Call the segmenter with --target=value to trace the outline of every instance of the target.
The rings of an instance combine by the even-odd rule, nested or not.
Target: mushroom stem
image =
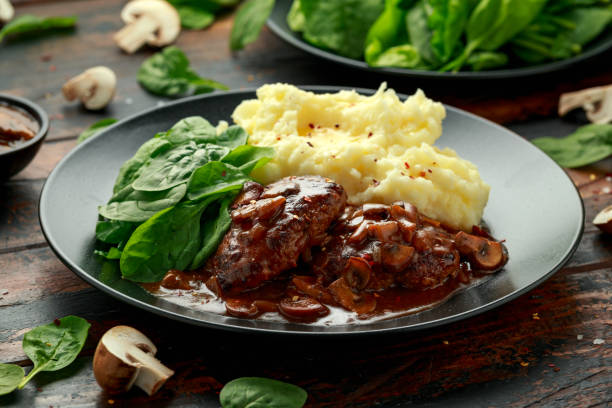
[[[128,359],[132,359],[140,364],[134,383],[138,387],[144,391],[149,395],[151,395],[158,391],[159,389],[174,372],[164,365],[154,357],[135,347],[126,354]]]
[[[612,121],[612,85],[604,86],[590,88],[574,92],[561,94],[558,109],[559,116],[563,116],[575,108],[581,107],[585,110],[587,118],[593,123],[603,124]]]
[[[98,66],[89,69],[66,82],[62,87],[62,91],[66,99],[70,101],[78,99],[84,104],[87,109],[95,110],[102,109],[110,103],[114,95],[116,86],[116,77],[113,71],[106,67],[102,66]]]
[[[154,34],[159,28],[159,23],[157,19],[147,14],[143,14],[137,19],[123,28],[115,34],[114,39],[118,46],[127,53],[131,54],[143,46]]]
[[[14,9],[10,1],[11,0],[0,0],[0,23],[6,23],[13,19],[14,13]]]

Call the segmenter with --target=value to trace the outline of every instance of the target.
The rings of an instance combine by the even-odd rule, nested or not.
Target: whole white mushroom
[[[0,0],[0,23],[6,23],[10,21],[14,16],[14,9],[10,1],[11,0]]]
[[[160,47],[173,43],[179,35],[181,28],[180,16],[174,7],[164,0],[135,0],[128,3],[123,9],[121,15],[122,19],[127,25],[115,34],[114,39],[118,46],[127,53],[133,53],[145,44]]]
[[[110,103],[114,96],[116,88],[116,76],[112,70],[104,66],[96,66],[85,71],[81,74],[69,80],[63,85],[62,90],[65,98],[70,101],[78,99],[82,102],[87,109],[94,110],[98,110],[104,108]]]

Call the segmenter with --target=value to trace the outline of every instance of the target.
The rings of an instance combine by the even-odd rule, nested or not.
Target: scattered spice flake
[[[309,123],[308,125],[310,129],[314,129],[315,127],[313,123]]]
[[[548,366],[552,368],[553,367],[555,367],[555,364],[553,363],[549,363]]]
[[[405,165],[406,169],[410,169],[410,165],[406,162],[404,162],[404,167]]]
[[[368,134],[368,138],[370,138],[373,134],[374,133],[370,132]]]
[[[46,62],[50,61],[52,59],[52,55],[50,54],[44,54],[42,55],[41,55],[40,59],[42,60],[40,61]]]
[[[412,175],[408,176],[412,179],[414,179],[414,177]]]
[[[254,75],[250,74],[247,77],[247,81],[250,82],[251,82],[255,79]]]
[[[60,320],[56,318],[56,320],[55,318],[53,322],[56,326],[60,326],[61,325],[61,321]]]
[[[404,176],[405,176],[405,173],[404,172],[400,172],[401,175]]]
[[[585,337],[581,334],[578,334],[577,336],[577,340],[581,340]]]
[[[316,128],[319,129],[321,128],[321,125],[317,125]]]
[[[373,179],[372,182],[374,186],[377,186],[381,183],[375,179]]]
[[[46,346],[50,347],[53,345],[51,343],[47,342],[46,344],[45,342]]]
[[[560,368],[559,367],[555,367],[552,369],[556,372],[559,372],[560,370]]]
[[[449,341],[448,340],[444,340],[441,342],[445,345],[449,345]]]
[[[593,181],[597,178],[595,174],[590,174],[589,177],[590,180]]]
[[[432,165],[436,166],[437,164],[437,162],[435,161],[431,163],[433,164]]]
[[[108,399],[107,401],[109,405],[112,405],[116,402],[112,399]]]
[[[429,171],[427,172],[432,173],[432,170],[430,169],[427,170]]]
[[[605,343],[605,340],[600,338],[597,338],[593,340],[593,344],[596,345],[600,345]]]
[[[226,175],[226,171],[224,170],[221,174],[222,177],[225,177]]]
[[[535,320],[540,320],[539,314],[537,312],[532,314],[532,319]]]
[[[276,138],[277,141],[280,141],[281,139],[280,135],[279,137],[278,135]]]
[[[305,142],[308,143],[306,144],[312,148],[314,148],[313,144],[309,141]]]
[[[49,67],[49,71],[52,72],[56,71],[56,69],[57,69],[55,65],[50,65]]]
[[[335,128],[339,128],[341,126],[339,124],[335,124],[334,126]]]
[[[522,367],[526,367],[530,365],[529,364],[528,362],[521,361],[520,364]]]
[[[420,177],[425,177],[426,175],[427,174],[423,171],[422,171],[419,173]]]
[[[380,296],[378,293],[374,292],[373,296],[374,294],[374,297],[379,298]]]
[[[379,160],[376,158],[374,158],[373,161],[376,162]]]
[[[331,158],[334,159],[336,158],[336,155],[331,155]]]

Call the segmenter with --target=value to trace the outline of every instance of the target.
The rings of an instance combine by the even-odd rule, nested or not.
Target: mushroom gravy
[[[0,151],[7,150],[18,146],[28,140],[33,139],[40,129],[39,124],[26,112],[18,108],[6,104],[0,103]]]

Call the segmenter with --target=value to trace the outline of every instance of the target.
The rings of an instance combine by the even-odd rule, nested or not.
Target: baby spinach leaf
[[[424,62],[415,47],[409,44],[400,45],[389,48],[380,54],[368,63],[372,66],[379,67],[396,67],[414,69],[429,69],[428,65]]]
[[[223,408],[301,408],[305,404],[307,397],[307,393],[301,388],[297,386],[279,381],[265,378],[255,377],[243,377],[231,381],[224,386],[220,393],[220,402]]]
[[[108,251],[98,250],[94,250],[94,254],[101,256],[109,260],[119,260],[121,257],[122,252],[119,248],[115,247],[111,247]]]
[[[471,14],[466,27],[467,44],[461,55],[442,68],[443,71],[451,70],[458,71],[465,63],[471,54],[478,49],[486,51],[494,51],[509,41],[531,23],[544,7],[546,0],[481,0]]]
[[[419,0],[411,10],[407,13],[406,21],[411,44],[415,47],[422,59],[423,59],[429,64],[435,67],[439,66],[441,62],[431,46],[433,36],[433,32],[429,26],[429,15],[428,10],[432,10],[426,0]]]
[[[305,40],[317,46],[334,51],[341,55],[351,58],[359,58],[363,56],[366,43],[366,37],[370,28],[383,11],[384,7],[384,0],[339,0],[335,1],[321,0],[301,0],[301,9],[305,18],[305,23],[303,35]]]
[[[115,220],[107,220],[105,221],[99,221],[96,225],[96,238],[104,243],[113,244],[118,244],[127,240],[136,226],[134,223]]]
[[[191,141],[165,152],[150,160],[142,169],[138,178],[135,179],[131,186],[136,190],[141,191],[164,191],[186,182],[194,171],[198,168],[211,161],[218,161],[229,153],[230,149],[226,147],[210,144],[199,145]]]
[[[378,58],[384,51],[394,46],[407,43],[408,39],[405,22],[406,10],[403,6],[403,0],[386,0],[384,10],[370,28],[366,36],[365,49],[365,59],[367,63],[373,66],[399,66],[397,65],[381,64]]]
[[[117,119],[111,118],[106,118],[108,119],[103,119],[95,123],[81,133],[77,139],[77,143],[80,143],[88,139],[101,131],[111,125],[117,122]]]
[[[15,390],[24,377],[25,375],[23,368],[17,365],[13,364],[6,364],[0,363],[0,396],[11,393],[14,389]]]
[[[169,97],[178,97],[190,94],[198,94],[211,92],[216,89],[227,90],[227,86],[210,79],[202,78],[190,68],[189,61],[183,52],[178,48],[174,46],[168,46],[143,62],[138,72],[137,78],[139,83],[148,91],[154,94]]]
[[[168,270],[173,269],[183,270],[190,265],[201,246],[200,219],[203,211],[216,197],[211,197],[202,201],[186,201],[159,212],[140,225],[134,232],[127,243],[122,253],[120,261],[120,267],[123,277],[138,282],[156,282],[161,280]]]
[[[117,179],[113,188],[113,193],[117,193],[130,185],[139,176],[141,168],[153,157],[171,148],[174,145],[164,138],[152,138],[143,144],[137,151],[134,156],[125,162],[121,167]]]
[[[467,60],[466,63],[474,71],[478,71],[491,69],[498,68],[507,64],[509,59],[505,53],[499,52],[495,52],[482,51],[473,53]]]
[[[582,127],[572,134],[564,138],[549,138],[549,137],[533,139],[532,142],[541,149],[560,165],[569,168],[579,167],[593,163],[612,155],[612,124],[590,124]]]
[[[184,197],[186,190],[186,184],[183,183],[165,191],[141,191],[135,190],[131,185],[127,186],[112,197],[108,204],[98,207],[99,214],[110,220],[133,222],[139,223],[145,221],[159,211],[163,210],[176,204]]]
[[[201,200],[210,196],[232,191],[239,190],[245,182],[250,180],[247,174],[235,167],[228,164],[216,161],[218,162],[211,162],[201,167],[194,172],[188,184],[187,191],[187,198],[191,200]]]
[[[261,30],[272,10],[276,0],[247,0],[238,10],[236,14],[230,37],[230,48],[233,50],[240,50],[257,39]]]
[[[223,200],[219,206],[215,205],[207,208],[203,216],[203,223],[201,231],[202,246],[194,258],[189,269],[193,270],[201,267],[208,258],[215,252],[217,248],[231,224],[231,218],[228,209],[236,196],[237,193],[231,193]]]
[[[238,167],[245,175],[249,175],[254,170],[261,167],[274,157],[274,149],[270,147],[260,147],[245,144],[244,146],[239,146],[234,149],[220,161],[230,164],[235,167]]]
[[[63,368],[67,366],[75,360],[82,348],[87,337],[90,324],[84,319],[74,316],[68,316],[60,319],[56,322],[41,326],[35,328],[25,334],[23,339],[22,346],[25,353],[34,363],[34,367],[24,379],[19,384],[18,389],[23,388],[28,381],[40,371],[55,371]]]
[[[287,16],[287,23],[291,30],[298,32],[303,31],[305,23],[305,17],[301,9],[301,0],[294,0],[292,4],[289,12]]]
[[[438,61],[445,63],[450,60],[456,50],[468,20],[471,11],[470,2],[463,0],[428,0],[427,2],[430,9],[427,22],[432,34],[430,43],[432,51]]]
[[[6,24],[0,31],[0,43],[5,36],[10,36],[35,32],[46,30],[56,29],[71,28],[75,26],[78,18],[74,16],[66,17],[51,17],[43,18],[32,15],[22,15]]]
[[[188,29],[202,29],[207,27],[212,24],[215,18],[215,14],[221,7],[219,3],[213,1],[203,0],[168,0],[176,9],[180,17],[182,27]]]

